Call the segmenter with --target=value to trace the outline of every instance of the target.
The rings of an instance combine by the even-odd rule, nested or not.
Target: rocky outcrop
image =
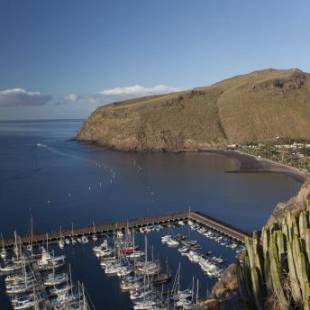
[[[230,298],[232,294],[234,294],[238,286],[236,274],[236,266],[237,265],[233,264],[226,268],[226,269],[222,277],[215,285],[212,289],[211,296],[217,299],[228,299]]]
[[[279,91],[284,93],[289,90],[293,89],[297,89],[301,88],[304,84],[306,80],[306,75],[301,71],[297,69],[293,69],[292,72],[291,76],[280,78],[269,79],[264,81],[259,81],[258,83],[254,83],[252,87],[253,92],[254,91],[266,90],[273,91]]]

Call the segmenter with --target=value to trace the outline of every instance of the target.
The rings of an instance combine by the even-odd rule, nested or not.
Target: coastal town
[[[310,141],[297,140],[287,139],[277,137],[275,140],[268,143],[259,143],[237,144],[230,144],[226,146],[227,150],[233,150],[238,151],[252,155],[259,159],[266,159],[271,160],[275,162],[294,167],[306,173],[310,172]]]

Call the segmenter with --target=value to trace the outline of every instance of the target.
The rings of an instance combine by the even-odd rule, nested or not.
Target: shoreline
[[[259,158],[253,155],[237,151],[218,149],[205,149],[199,151],[202,152],[211,153],[215,154],[222,155],[233,160],[237,164],[238,168],[227,172],[228,173],[279,173],[287,175],[292,178],[301,183],[305,181],[307,177],[307,173],[301,171],[296,168],[279,163],[265,158]]]
[[[157,153],[161,152],[166,153],[172,153],[176,154],[181,153],[208,153],[212,154],[221,155],[230,159],[234,161],[237,167],[235,170],[225,171],[228,173],[266,173],[271,172],[284,174],[288,176],[301,183],[304,183],[307,178],[309,174],[298,169],[275,161],[265,158],[259,158],[253,155],[239,151],[223,149],[224,148],[213,148],[209,147],[193,149],[171,150],[143,150],[121,149],[105,144],[99,143],[95,141],[89,141],[81,140],[76,137],[69,140],[71,141],[75,141],[78,143],[93,145],[101,148],[123,153]]]
[[[94,141],[89,141],[81,140],[76,137],[69,140],[79,143],[93,145],[101,148],[119,152],[124,153],[132,152],[135,153],[156,153],[160,152],[167,153],[187,153],[191,152],[196,153],[207,153],[219,155],[226,157],[234,161],[237,167],[235,170],[225,171],[228,173],[279,173],[284,174],[292,178],[301,183],[303,183],[307,178],[309,174],[298,169],[287,165],[264,158],[259,158],[256,156],[239,151],[233,150],[229,150],[221,148],[209,148],[185,149],[172,151],[164,150],[166,151],[158,150],[141,150],[121,149],[105,144]]]

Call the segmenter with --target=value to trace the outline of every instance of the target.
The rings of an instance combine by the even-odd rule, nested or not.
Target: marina
[[[214,279],[220,278],[225,267],[229,262],[209,251],[205,252],[198,241],[192,238],[192,234],[195,232],[212,241],[228,248],[237,256],[243,248],[242,243],[202,224],[199,224],[192,219],[181,219],[180,215],[176,216],[172,220],[159,224],[154,224],[146,226],[130,226],[130,220],[124,229],[120,229],[97,235],[93,224],[93,234],[80,236],[75,234],[68,236],[60,228],[58,242],[51,243],[48,238],[40,244],[22,244],[16,232],[13,246],[2,247],[0,272],[5,279],[6,292],[14,309],[28,309],[35,305],[49,309],[92,309],[85,295],[86,288],[79,282],[76,289],[72,283],[71,266],[68,272],[65,271],[66,257],[62,252],[68,247],[92,244],[92,250],[104,274],[109,278],[115,277],[119,279],[119,288],[122,293],[128,295],[133,309],[193,309],[205,296],[200,296],[199,283],[199,278],[194,276],[190,286],[183,287],[180,280],[182,276],[181,262],[175,272],[171,272],[168,265],[163,266],[163,262],[154,252],[153,246],[148,244],[148,234],[160,234],[161,243],[179,252],[181,256],[186,256],[191,264],[198,264],[207,278]],[[137,237],[144,240],[144,249],[136,241]],[[18,304],[21,297],[24,301]]]
[[[178,212],[159,216],[147,217],[121,222],[117,222],[106,224],[100,224],[79,228],[61,229],[57,232],[53,232],[40,234],[31,234],[27,236],[20,237],[18,243],[25,245],[38,245],[47,241],[50,243],[60,242],[64,246],[64,240],[71,238],[77,239],[81,238],[85,240],[85,237],[95,237],[102,234],[112,233],[116,231],[123,231],[127,228],[132,229],[137,229],[157,225],[180,222],[181,221],[192,221],[209,228],[240,243],[244,244],[244,237],[250,237],[250,234],[222,222],[200,212],[189,211],[187,212]],[[15,243],[15,239],[13,237],[12,239],[2,240],[2,247],[8,248],[13,247]]]

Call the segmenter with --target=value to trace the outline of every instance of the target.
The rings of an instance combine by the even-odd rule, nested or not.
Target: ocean
[[[47,121],[30,121],[0,122],[0,230],[5,237],[12,236],[14,229],[20,234],[29,233],[31,217],[34,222],[34,231],[39,232],[57,230],[61,227],[80,226],[128,219],[151,215],[158,215],[175,211],[198,210],[249,232],[260,228],[266,221],[277,202],[286,200],[297,192],[301,184],[286,175],[273,173],[225,173],[230,170],[234,170],[234,162],[226,157],[203,153],[183,153],[179,154],[159,153],[133,153],[117,152],[93,145],[78,143],[73,139],[82,124],[82,120],[51,120]],[[127,295],[119,290],[118,279],[105,276],[91,250],[92,243],[70,247],[65,248],[68,263],[72,266],[73,280],[84,282],[88,295],[96,309],[131,309],[131,304]],[[167,231],[149,234],[149,242],[155,257],[159,258],[174,274],[179,263],[181,264],[181,282],[185,289],[191,284],[193,274],[201,282],[200,290],[203,297],[215,282],[201,273],[200,269],[181,256],[176,249],[167,248],[160,243],[160,236]],[[191,237],[198,240],[206,251],[211,250],[225,259],[228,263],[234,260],[233,252],[193,232]],[[11,309],[4,291],[2,279],[0,281],[0,309]],[[181,233],[188,234],[188,227],[176,229]],[[138,236],[138,242],[143,248],[143,236]]]

